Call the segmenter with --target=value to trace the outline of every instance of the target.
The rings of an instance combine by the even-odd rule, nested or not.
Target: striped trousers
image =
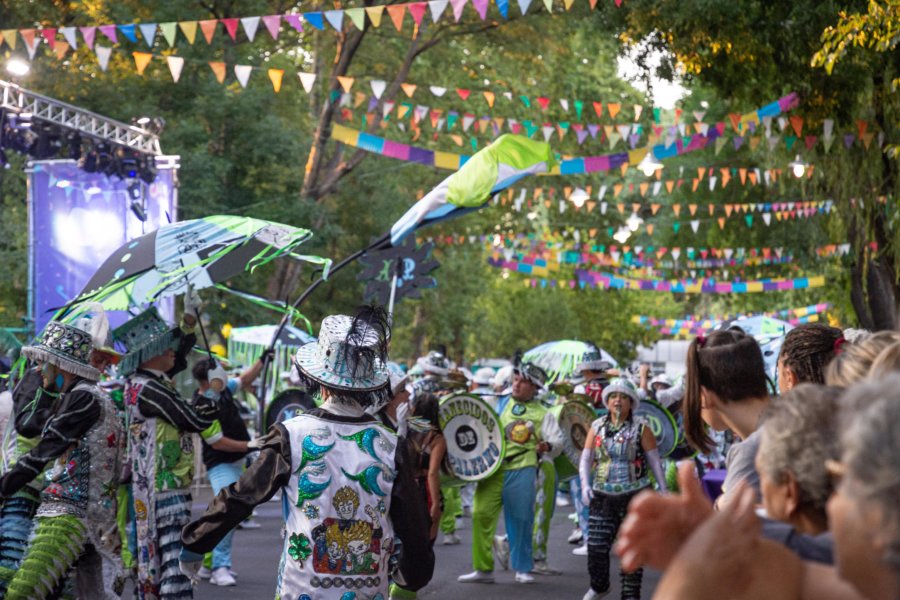
[[[5,590],[20,564],[25,554],[34,526],[34,518],[40,502],[39,493],[27,487],[5,502],[0,509],[0,598],[4,597]]]
[[[588,547],[588,569],[590,577],[591,587],[595,592],[602,593],[610,588],[610,552],[620,526],[626,515],[628,504],[637,492],[619,495],[608,495],[595,491],[590,504]],[[630,573],[620,572],[622,587],[621,600],[639,600],[641,596],[641,585],[643,569]]]

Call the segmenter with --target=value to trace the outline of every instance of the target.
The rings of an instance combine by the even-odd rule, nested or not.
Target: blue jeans
[[[244,461],[240,460],[232,463],[222,463],[208,469],[207,473],[214,494],[218,494],[220,490],[236,482],[239,478],[243,470]],[[231,568],[232,564],[231,554],[232,548],[232,540],[234,533],[233,529],[224,537],[214,549],[212,555],[212,559],[213,569],[224,567]]]

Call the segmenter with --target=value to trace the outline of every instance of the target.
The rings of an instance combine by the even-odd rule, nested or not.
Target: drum
[[[571,400],[565,403],[557,405],[549,410],[556,418],[563,436],[563,451],[554,461],[558,477],[561,481],[573,478],[578,475],[578,466],[586,437],[592,423],[596,418],[594,410],[587,403]]]
[[[661,457],[667,457],[672,453],[679,441],[679,430],[675,419],[667,409],[653,400],[645,399],[640,404],[635,414],[643,418],[648,424],[657,441],[658,450]]]
[[[447,396],[440,401],[439,412],[439,423],[446,441],[448,460],[452,472],[449,476],[442,478],[442,485],[459,486],[478,481],[489,477],[499,470],[505,453],[505,436],[498,416],[489,405],[477,395],[466,393]]]

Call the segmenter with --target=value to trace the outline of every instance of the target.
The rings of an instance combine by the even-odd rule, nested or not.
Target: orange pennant
[[[275,93],[279,93],[281,88],[283,78],[284,70],[280,69],[268,69],[268,75],[273,86]]]
[[[745,168],[739,168],[739,175],[741,183],[741,185],[745,185],[746,183],[747,169]]]
[[[627,162],[623,163],[622,164],[620,168],[621,174],[624,178],[629,167],[629,165]]]
[[[589,201],[586,203],[588,210],[588,212],[593,212],[594,209],[596,205],[596,201]]]
[[[672,208],[676,217],[680,216],[681,205],[679,204],[674,204]]]
[[[696,178],[695,177],[692,181],[692,192],[696,192],[699,186],[700,182],[700,180]]]
[[[406,10],[406,4],[396,4],[394,5],[388,5],[386,8],[393,23],[397,31],[401,31]]]
[[[726,216],[730,216],[732,212],[734,207],[730,204],[726,204],[725,207]]]
[[[730,169],[726,168],[721,168],[720,171],[722,179],[722,188],[725,188],[729,182],[731,177]]]
[[[667,180],[665,184],[667,191],[667,192],[671,194],[674,188],[674,183],[676,183],[672,180]]]
[[[208,64],[214,73],[218,82],[221,84],[224,80],[226,72],[226,64],[223,62],[209,62]]]
[[[868,127],[868,123],[864,120],[857,120],[856,123],[858,130],[858,136],[861,141],[866,133]]]
[[[698,173],[698,177],[701,181],[702,180],[706,171],[706,167],[700,167],[697,169]]]
[[[490,107],[493,107],[495,99],[495,96],[493,92],[485,91],[484,90],[483,94],[486,100]]]
[[[615,199],[619,196],[623,189],[623,185],[621,184],[614,184],[613,188],[614,194]]]
[[[715,209],[715,205],[711,204],[708,205],[709,214],[711,217],[714,213]]]
[[[199,25],[208,44],[211,44],[212,39],[215,33],[218,20],[212,19],[214,20],[207,20],[199,21]]]
[[[661,208],[661,204],[655,203],[651,205],[651,212],[653,216],[655,216],[660,208]]]
[[[617,205],[617,209],[620,214],[624,215],[624,203],[618,203]]]
[[[654,224],[647,224],[646,226],[647,234],[652,236],[653,232],[655,227]]]
[[[804,121],[803,117],[798,115],[793,115],[789,117],[790,123],[794,131],[798,137],[802,135],[802,132]]]
[[[607,103],[607,109],[610,115],[613,120],[620,111],[621,107],[621,103]]]
[[[412,98],[417,86],[414,84],[406,83],[402,83],[401,88],[408,97]]]
[[[697,207],[699,207],[695,204],[689,204],[688,206],[691,217],[692,216],[696,215]]]
[[[757,183],[757,176],[755,171],[751,171],[748,173],[748,177],[752,185],[756,185]]]
[[[61,60],[66,54],[70,48],[68,42],[62,41],[57,41],[54,50],[57,58]]]
[[[639,184],[640,195],[645,197],[649,188],[649,183],[645,182]]]
[[[354,77],[340,76],[336,76],[338,81],[345,93],[349,93],[353,85],[355,78]]]
[[[145,69],[153,57],[151,53],[137,52],[133,52],[133,55],[138,75],[142,75]]]
[[[719,218],[718,219],[718,223],[720,227],[720,229],[724,229],[726,219],[721,217]]]

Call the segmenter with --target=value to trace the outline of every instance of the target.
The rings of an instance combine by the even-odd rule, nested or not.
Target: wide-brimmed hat
[[[584,360],[576,366],[576,371],[580,373],[584,371],[601,372],[605,372],[613,367],[613,365],[607,361],[603,360],[598,357]]]
[[[40,340],[37,344],[23,347],[21,353],[31,360],[54,365],[62,370],[95,382],[101,378],[99,370],[90,365],[90,357],[93,347],[91,335],[86,332],[69,325],[55,321],[50,321],[44,330]]]
[[[99,354],[106,356],[112,365],[117,365],[121,360],[122,354],[114,349],[107,315],[101,303],[87,303],[80,312],[78,316],[72,323],[76,328],[91,334],[94,355]]]
[[[608,400],[610,395],[617,392],[625,394],[631,399],[632,403],[631,410],[632,414],[635,412],[640,404],[640,396],[636,388],[632,382],[627,379],[619,377],[612,379],[602,392],[602,400],[604,405],[608,407]]]
[[[545,389],[548,376],[544,370],[536,364],[528,362],[523,362],[514,368],[514,374],[524,377],[541,390]]]
[[[182,334],[181,328],[169,326],[158,313],[156,307],[152,307],[119,327],[112,332],[113,341],[124,349],[124,353],[117,367],[118,373],[122,376],[128,376],[137,370],[141,364],[162,354],[169,350],[174,350],[178,348]]]
[[[366,396],[357,393],[379,392],[386,397],[390,393],[389,376],[387,365],[387,340],[391,334],[384,309],[367,307],[354,317],[343,315],[333,315],[323,319],[318,339],[303,346],[295,353],[294,362],[301,376],[338,393],[355,395],[358,400],[363,401]]]
[[[649,382],[651,389],[653,385],[658,383],[666,385],[668,388],[673,386],[673,383],[669,377],[665,374],[661,373],[652,378]]]
[[[436,351],[430,351],[428,354],[417,359],[417,365],[421,367],[426,374],[444,376],[448,374],[452,366],[451,362],[443,353]]]
[[[489,367],[481,367],[474,373],[473,382],[479,386],[490,386],[493,382],[495,371]]]

